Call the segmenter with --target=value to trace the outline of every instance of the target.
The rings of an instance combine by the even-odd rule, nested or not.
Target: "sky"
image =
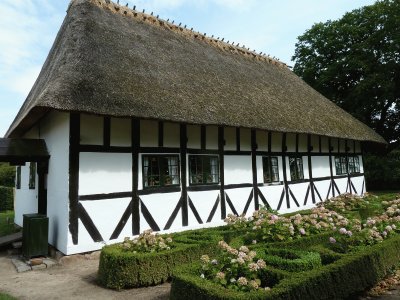
[[[277,58],[291,66],[295,64],[290,60],[294,53],[297,37],[301,35],[315,23],[338,19],[345,13],[364,6],[373,4],[376,0],[231,0],[121,0],[120,4],[127,4],[131,8],[136,4],[136,9],[141,11],[152,12],[164,19],[174,20],[176,24],[182,23],[197,31],[239,43],[256,50]],[[39,73],[65,16],[69,0],[0,0],[0,138],[4,135],[25,100]]]

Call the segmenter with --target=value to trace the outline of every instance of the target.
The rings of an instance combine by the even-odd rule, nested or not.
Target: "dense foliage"
[[[0,163],[0,186],[13,187],[14,187],[15,173],[15,167],[13,166],[9,166],[8,163]]]
[[[370,6],[366,6],[346,14],[339,20],[316,24],[299,37],[293,59],[295,61],[294,72],[301,77],[315,89],[363,122],[374,129],[388,141],[393,149],[400,145],[400,71],[400,2],[396,0],[381,0]]]
[[[397,190],[400,186],[400,150],[395,150],[387,154],[381,155],[368,154],[363,156],[364,167],[366,179],[367,187],[370,190]]]

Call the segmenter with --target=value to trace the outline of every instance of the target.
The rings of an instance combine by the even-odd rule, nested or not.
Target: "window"
[[[200,155],[189,155],[189,185],[214,184],[219,184],[219,161],[218,156]]]
[[[263,164],[263,171],[264,183],[278,182],[279,180],[279,175],[278,158],[276,157],[264,157],[262,158]]]
[[[347,174],[347,168],[346,157],[344,156],[336,156],[335,159],[335,161],[336,175],[340,175]]]
[[[21,166],[17,166],[16,171],[16,189],[20,189],[21,187]]]
[[[300,180],[304,179],[303,168],[303,162],[302,157],[289,156],[289,161],[291,180],[293,181]]]
[[[360,169],[359,158],[358,156],[349,156],[348,159],[348,169],[350,174],[356,173],[360,173]]]
[[[359,157],[357,156],[348,156],[347,159],[348,160],[346,163],[346,156],[336,156],[335,159],[336,175],[341,175],[349,173],[349,174],[360,173],[360,168]]]
[[[179,157],[176,155],[143,155],[143,184],[144,188],[159,187],[172,186],[176,186],[180,184],[179,169]]]
[[[35,189],[36,173],[36,164],[35,162],[31,162],[30,164],[29,173],[29,189]]]

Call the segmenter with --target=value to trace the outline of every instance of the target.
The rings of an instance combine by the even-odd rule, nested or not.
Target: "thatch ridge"
[[[261,53],[257,53],[254,49],[253,51],[243,46],[241,47],[238,42],[235,46],[233,41],[230,45],[229,41],[220,40],[216,38],[207,36],[200,32],[181,26],[181,23],[178,25],[153,15],[144,13],[119,4],[109,0],[88,0],[95,4],[114,13],[120,14],[127,17],[136,18],[136,19],[147,23],[151,25],[160,27],[182,35],[186,37],[201,40],[209,44],[222,50],[227,51],[233,54],[238,54],[247,57],[278,65],[278,66],[287,67],[286,64],[276,59]]]
[[[315,91],[286,67],[262,56],[243,54],[235,49],[219,47],[223,42],[215,43],[192,33],[188,34],[179,27],[171,29],[169,23],[163,27],[153,22],[158,18],[143,14],[104,0],[73,0],[68,9],[67,14],[39,76],[21,109],[6,135],[17,137],[22,134],[50,109],[121,117],[134,117],[195,124],[219,125],[263,129],[271,131],[305,133],[365,141],[384,143],[382,137]]]

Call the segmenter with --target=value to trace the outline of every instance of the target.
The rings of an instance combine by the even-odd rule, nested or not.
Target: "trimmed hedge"
[[[233,230],[229,227],[225,226],[208,228],[193,230],[173,234],[174,248],[170,250],[156,253],[135,253],[121,249],[118,244],[103,247],[101,252],[98,276],[98,282],[102,285],[108,288],[117,289],[147,286],[160,284],[171,278],[172,271],[175,267],[189,262],[198,261],[203,254],[216,255],[218,241],[223,240],[228,242],[234,237],[243,232],[239,230]]]
[[[168,280],[172,274],[172,270],[175,266],[193,261],[199,259],[202,254],[212,252],[212,249],[206,244],[195,245],[191,244],[177,244],[176,247],[170,250],[157,253],[135,253],[123,250],[116,245],[104,246],[101,252],[99,265],[98,278],[99,283],[107,288],[118,289],[147,286],[160,284]]]
[[[14,210],[14,198],[13,189],[12,187],[8,187],[0,186],[0,211],[13,210]]]
[[[170,279],[174,267],[186,263],[199,260],[202,254],[214,255],[217,250],[217,242],[231,233],[224,228],[214,228],[208,229],[192,230],[174,234],[173,239],[174,248],[166,251],[150,253],[134,253],[130,251],[123,250],[118,244],[103,247],[101,253],[99,265],[98,280],[100,284],[108,288],[117,289],[155,285],[160,284]]]
[[[265,290],[255,291],[243,292],[225,288],[208,280],[202,279],[199,271],[202,266],[198,263],[193,263],[195,264],[181,266],[175,269],[173,276],[171,291],[169,299],[173,300],[174,299],[178,300],[185,299],[208,300],[217,299],[233,299],[237,300],[258,299],[263,298],[269,294]],[[268,287],[275,287],[280,281],[286,277],[290,273],[268,267],[267,267],[261,277],[262,281],[267,283]]]
[[[363,290],[373,285],[386,275],[392,268],[398,265],[400,258],[400,236],[396,236],[376,245],[363,248],[357,252],[344,255],[333,263],[312,270],[299,273],[292,273],[288,276],[283,276],[281,280],[269,291],[259,291],[248,293],[240,293],[231,291],[211,282],[200,280],[197,268],[179,268],[174,274],[172,283],[170,299],[274,299],[343,299]]]
[[[319,253],[315,252],[301,251],[290,249],[268,249],[263,251],[263,254],[261,249],[254,249],[260,257],[264,259],[267,264],[276,268],[285,270],[290,272],[303,271],[310,270],[322,266],[321,258]]]

